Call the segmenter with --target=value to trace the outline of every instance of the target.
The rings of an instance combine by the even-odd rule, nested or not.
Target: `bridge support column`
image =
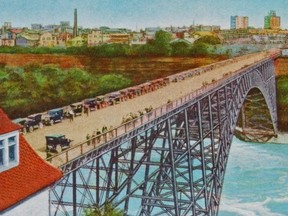
[[[76,206],[77,202],[77,185],[76,187],[77,182],[77,178],[76,171],[73,171],[72,174],[72,180],[73,188],[72,193],[73,199],[72,197],[73,201],[73,216],[77,216],[77,204]]]

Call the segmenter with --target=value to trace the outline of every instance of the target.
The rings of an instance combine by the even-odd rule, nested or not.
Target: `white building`
[[[88,38],[87,43],[88,41],[88,46],[95,46],[103,43],[104,37],[106,40],[106,36],[105,38],[101,30],[93,30],[92,33],[88,34]],[[107,38],[107,40],[105,42],[109,40]]]
[[[248,29],[248,17],[246,16],[231,16],[231,29]]]
[[[61,171],[51,166],[47,162],[40,158],[19,132],[20,126],[12,123],[6,114],[0,108],[0,216],[32,216],[36,215],[47,216],[49,215],[49,186],[58,180],[62,177]]]

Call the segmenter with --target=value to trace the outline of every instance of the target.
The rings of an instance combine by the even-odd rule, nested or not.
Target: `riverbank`
[[[278,128],[279,130],[284,132],[288,132],[288,114],[287,116],[288,108],[288,58],[284,57],[281,57],[276,59],[275,64],[275,68],[276,82],[277,90],[276,95],[277,93],[277,104],[278,124]]]
[[[160,78],[162,78],[187,70],[214,63],[223,59],[223,57],[199,57],[195,58],[189,57],[155,57],[129,58],[125,57],[113,58],[95,58],[87,56],[79,55],[42,54],[0,54],[0,81],[5,82],[2,89],[0,89],[0,107],[2,107],[11,119],[28,116],[34,113],[43,112],[50,109],[65,106],[84,99],[97,96]]]
[[[280,144],[287,144],[288,142],[288,133],[286,132],[279,132],[277,136],[278,137],[274,137],[267,142],[267,143]]]
[[[81,55],[45,54],[2,54],[0,56],[0,67],[8,66],[23,67],[29,64],[43,65],[50,64],[56,65],[63,69],[76,68],[82,69],[96,76],[106,74],[115,73],[120,74],[131,80],[131,86],[135,85],[159,78],[165,77],[179,72],[213,63],[218,61],[223,60],[223,56],[213,58],[205,57],[198,58],[192,57],[160,57],[126,58],[94,58]],[[282,131],[288,131],[288,85],[286,86],[288,79],[288,58],[280,57],[275,62],[275,73],[277,77],[277,96],[279,128]],[[287,75],[287,81],[283,80],[280,88],[281,78]],[[4,110],[8,113],[9,113],[9,110]],[[10,115],[10,118],[16,118]],[[40,112],[44,110],[36,110]]]

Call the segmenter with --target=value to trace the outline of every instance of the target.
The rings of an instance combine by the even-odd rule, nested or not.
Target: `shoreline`
[[[279,131],[277,138],[274,137],[270,139],[267,143],[270,144],[288,144],[288,132],[285,132],[281,131],[280,133]]]

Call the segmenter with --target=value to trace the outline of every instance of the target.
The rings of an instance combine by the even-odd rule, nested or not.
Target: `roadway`
[[[167,103],[168,100],[175,100],[202,87],[203,82],[211,83],[214,80],[222,79],[227,73],[231,76],[232,73],[246,66],[250,65],[267,57],[267,53],[257,53],[255,54],[251,54],[247,57],[243,56],[235,59],[213,69],[200,74],[199,76],[194,76],[178,82],[172,82],[168,85],[148,93],[120,103],[118,104],[94,111],[90,112],[88,116],[83,114],[79,117],[75,117],[73,121],[65,120],[52,126],[47,126],[41,129],[38,129],[31,133],[27,133],[24,137],[30,144],[33,148],[42,158],[46,159],[46,154],[45,150],[46,146],[45,136],[52,134],[65,134],[67,138],[73,139],[72,145],[75,145],[85,140],[87,134],[92,135],[93,131],[99,129],[101,130],[104,125],[108,127],[112,126],[115,127],[121,124],[123,117],[127,116],[130,113],[138,113],[139,110],[143,110],[147,107],[151,106],[154,108],[159,107]]]

